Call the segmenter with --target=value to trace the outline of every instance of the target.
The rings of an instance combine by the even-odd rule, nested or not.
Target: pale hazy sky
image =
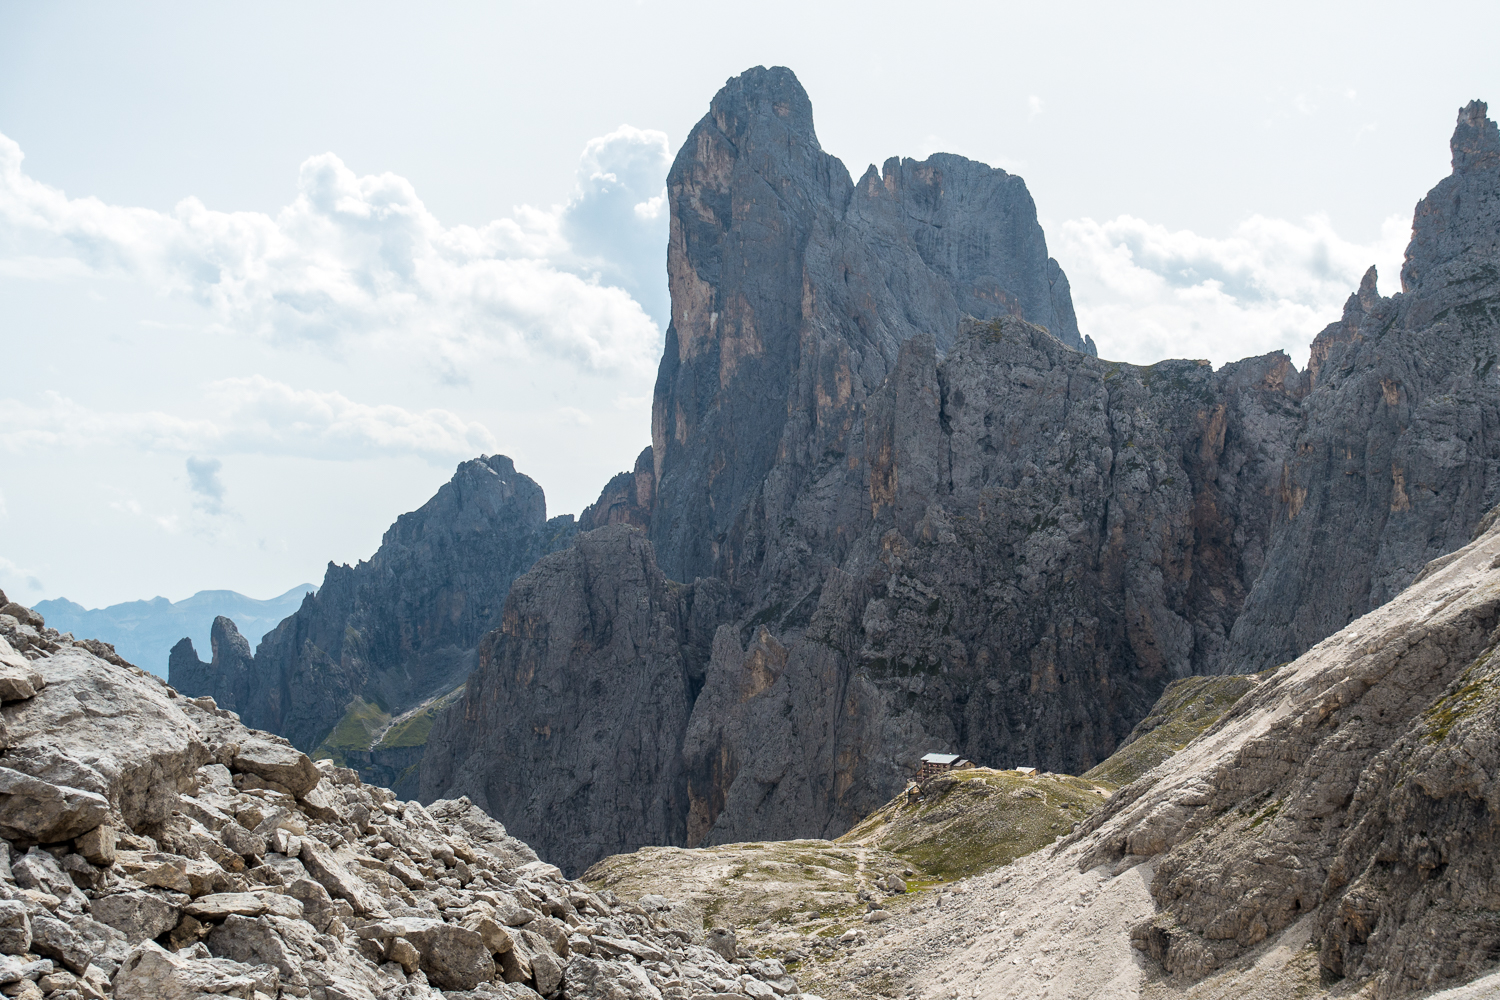
[[[1414,203],[1448,171],[1447,139],[1462,103],[1500,96],[1496,4],[1216,5],[772,3],[730,6],[644,2],[607,4],[0,4],[0,587],[25,602],[64,595],[88,606],[223,587],[263,598],[321,577],[325,562],[367,558],[394,517],[423,503],[465,457],[500,450],[546,489],[551,513],[578,512],[649,440],[649,403],[665,312],[663,179],[672,155],[723,80],[755,64],[791,66],[812,96],[821,142],[856,174],[889,156],[954,151],[1020,173],[1036,199],[1051,249],[1071,278],[1081,325],[1108,358],[1147,363],[1174,355],[1225,360],[1285,348],[1297,363],[1372,262],[1393,292]]]

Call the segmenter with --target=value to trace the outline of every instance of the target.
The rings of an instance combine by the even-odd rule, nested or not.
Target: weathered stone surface
[[[117,930],[86,917],[74,917],[68,923],[44,912],[31,917],[32,950],[59,962],[75,973],[82,973],[91,962],[103,962],[111,958],[124,958],[124,935]]]
[[[202,920],[220,920],[231,914],[246,916],[274,915],[295,919],[302,918],[304,909],[303,904],[291,896],[279,893],[278,892],[236,892],[209,894],[195,899],[184,907],[184,911]]]
[[[0,647],[0,701],[8,702],[28,699],[34,697],[38,689],[44,685],[43,674],[28,661],[13,650],[2,636],[0,642],[5,644]]]
[[[302,840],[299,858],[310,876],[323,886],[333,898],[347,901],[359,915],[368,914],[380,908],[371,900],[363,883],[349,872],[332,850],[310,838]]]
[[[563,994],[566,1000],[661,1000],[662,995],[641,967],[633,963],[598,960],[583,956],[574,956],[566,965],[563,980]]]
[[[70,839],[100,825],[108,815],[109,803],[103,796],[93,792],[51,783],[5,767],[0,767],[0,836],[27,843],[54,843]]]
[[[267,852],[267,842],[265,837],[248,830],[237,822],[230,821],[220,829],[219,834],[227,848],[235,853],[247,858],[258,858]]]
[[[482,647],[473,692],[433,725],[422,773],[423,796],[460,796],[503,817],[509,830],[573,872],[625,845],[680,841],[687,835],[679,742],[691,710],[693,677],[700,677],[712,629],[693,631],[721,590],[675,587],[655,565],[651,544],[638,529],[619,523],[578,536],[573,547],[545,558],[513,587],[504,624]],[[568,810],[556,810],[554,802],[572,800]],[[626,716],[637,720],[630,727],[619,725]],[[491,766],[503,756],[509,767]]]
[[[462,926],[478,934],[491,954],[500,954],[510,950],[513,946],[512,936],[507,929],[494,919],[483,914],[472,914],[464,919]]]
[[[45,624],[44,616],[32,609],[15,602],[5,602],[0,608],[0,613],[14,617],[20,622],[36,629],[42,628]]]
[[[733,929],[725,927],[714,927],[709,931],[705,942],[707,947],[730,962],[735,961],[737,956],[737,940]]]
[[[223,959],[192,959],[169,952],[148,940],[136,948],[122,964],[113,981],[116,1000],[200,1000],[204,995],[232,997],[252,1000],[262,980],[247,965]]]
[[[415,946],[405,938],[397,937],[386,942],[385,951],[387,959],[400,965],[406,975],[410,975],[418,971],[420,964],[420,954]]]
[[[548,942],[536,933],[522,929],[513,935],[513,949],[501,956],[503,964],[507,955],[513,955],[524,950],[528,955],[532,981],[537,991],[548,996],[558,989],[562,981],[564,966],[560,957],[553,951]],[[506,978],[509,978],[509,965],[505,963]]]
[[[21,955],[31,950],[32,932],[27,908],[22,902],[14,900],[0,900],[0,953],[11,955]]]
[[[111,865],[115,861],[117,844],[117,831],[109,824],[102,824],[76,838],[76,850],[92,864],[103,866]]]
[[[12,671],[18,672],[23,671],[28,671],[26,676],[28,682],[35,690],[35,685],[30,677],[31,663],[15,649],[4,635],[0,635],[0,664]]]
[[[193,858],[167,853],[154,853],[141,856],[141,867],[135,877],[144,884],[184,893],[196,897],[222,891],[231,883],[228,874],[214,861],[204,858]]]
[[[77,896],[77,890],[71,878],[63,869],[59,861],[46,851],[34,847],[12,864],[12,874],[17,884],[23,888],[44,892],[64,901],[73,901]]]
[[[209,761],[209,751],[188,712],[199,712],[172,694],[159,680],[132,668],[111,664],[78,647],[70,645],[35,663],[46,678],[48,696],[5,705],[4,716],[11,740],[0,765],[55,784],[102,795],[133,829],[167,821],[180,792],[196,786],[196,769]],[[86,832],[88,825],[66,836]]]
[[[510,834],[500,822],[477,806],[469,798],[460,796],[454,799],[442,799],[431,803],[425,808],[432,819],[445,823],[458,826],[475,846],[488,852],[509,867],[520,867],[540,860],[529,844]],[[502,917],[502,922],[510,922]]]
[[[231,771],[254,774],[283,786],[295,795],[302,795],[318,784],[321,774],[307,755],[294,748],[272,740],[252,739],[241,743],[230,764]]]
[[[651,514],[654,503],[655,475],[653,450],[649,445],[636,459],[633,471],[620,473],[611,479],[601,492],[599,499],[583,511],[578,520],[578,532],[586,532],[612,524],[627,524],[649,531]]]
[[[401,938],[410,942],[420,954],[420,967],[432,983],[444,989],[469,990],[494,976],[494,963],[486,941],[479,931],[430,918],[408,917],[382,921],[360,927],[357,934],[363,939],[382,940]]]
[[[181,910],[158,895],[142,891],[129,891],[98,897],[91,906],[94,918],[122,932],[130,944],[135,945],[144,940],[153,939],[177,926]]]
[[[273,966],[285,977],[295,974],[301,965],[295,953],[283,939],[270,919],[263,917],[258,919],[238,914],[229,914],[210,933],[206,942],[209,950],[215,956],[252,966],[265,965]]]

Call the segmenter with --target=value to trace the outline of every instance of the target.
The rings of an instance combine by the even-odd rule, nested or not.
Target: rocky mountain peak
[[[383,536],[381,548],[367,561],[351,567],[330,564],[321,589],[263,639],[254,658],[228,618],[215,623],[213,666],[200,663],[190,643],[174,648],[169,673],[171,683],[189,695],[210,695],[241,714],[249,724],[281,733],[305,750],[313,750],[350,707],[363,700],[399,712],[456,687],[473,667],[479,638],[498,624],[510,583],[550,548],[566,544],[577,528],[571,515],[547,520],[544,491],[503,455],[491,455],[465,461],[424,506],[399,517]],[[232,647],[246,655],[219,655]]]
[[[727,82],[687,138],[667,178],[671,227],[666,263],[673,310],[653,401],[652,437],[657,499],[650,534],[663,568],[673,580],[717,575],[746,582],[757,573],[762,555],[743,546],[756,529],[751,508],[768,475],[795,489],[827,455],[857,451],[857,412],[863,399],[890,375],[904,343],[921,334],[932,336],[941,355],[953,344],[964,318],[1018,317],[1042,325],[1075,351],[1091,348],[1078,334],[1066,276],[1049,256],[1033,202],[1021,178],[959,156],[888,160],[884,175],[869,171],[857,189],[843,163],[823,151],[814,133],[810,100],[790,70],[756,68]]]
[[[1364,274],[1359,289],[1346,300],[1341,319],[1325,327],[1315,338],[1311,346],[1308,367],[1310,382],[1309,389],[1317,383],[1318,376],[1328,357],[1335,347],[1352,342],[1359,336],[1360,325],[1367,314],[1371,313],[1382,300],[1377,287],[1378,274],[1375,266],[1371,265]]]
[[[1487,115],[1487,104],[1474,100],[1460,110],[1451,143],[1453,171],[1417,205],[1412,235],[1401,274],[1403,291],[1432,300],[1418,311],[1421,316],[1435,315],[1441,307],[1437,301],[1451,296],[1455,287],[1483,278],[1483,274],[1471,271],[1475,259],[1500,252],[1500,131]]]
[[[756,66],[729,80],[711,101],[709,115],[722,133],[736,143],[762,141],[769,135],[784,133],[788,142],[807,146],[816,151],[821,151],[813,126],[813,111],[810,98],[792,70],[786,67]]]
[[[1500,165],[1500,129],[1487,117],[1487,102],[1474,100],[1460,110],[1454,134],[1450,142],[1454,172],[1467,172],[1473,170],[1492,170]]]

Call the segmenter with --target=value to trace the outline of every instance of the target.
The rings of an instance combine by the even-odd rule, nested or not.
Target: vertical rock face
[[[767,504],[764,532],[767,570],[746,613],[720,632],[686,739],[692,833],[712,841],[840,832],[893,793],[922,748],[945,747],[999,767],[1030,763],[1077,774],[1107,756],[1173,678],[1204,670],[1222,653],[1239,609],[1262,566],[1279,463],[1295,430],[1302,383],[1283,354],[1248,360],[1220,370],[1189,360],[1140,368],[1097,361],[1022,320],[1004,319],[965,327],[943,360],[929,337],[908,341],[890,377],[864,406],[859,492],[808,491],[782,509]]]
[[[463,701],[435,724],[422,769],[422,791],[462,788],[472,801],[494,814],[509,816],[509,828],[558,864],[579,868],[622,847],[683,841],[686,807],[680,747],[695,693],[701,685],[713,628],[721,614],[723,588],[710,581],[693,588],[670,583],[656,565],[651,545],[639,529],[618,523],[579,536],[571,548],[547,557],[517,583],[507,601],[504,622],[481,645],[479,666]]]
[[[673,307],[654,398],[652,436],[658,495],[650,532],[663,568],[675,580],[718,574],[733,582],[754,571],[759,553],[741,544],[751,504],[774,466],[790,488],[801,488],[846,450],[860,402],[886,377],[904,341],[925,332],[946,352],[964,313],[983,319],[1011,315],[1037,322],[1073,348],[1086,347],[1078,335],[1066,278],[1048,255],[1033,203],[1020,177],[945,153],[921,162],[892,159],[854,184],[841,161],[822,151],[814,131],[811,102],[790,70],[757,68],[729,81],[685,142],[669,174],[670,224],[668,275]]]
[[[571,516],[547,520],[542,489],[515,469],[510,459],[499,455],[467,461],[424,507],[396,519],[373,558],[354,567],[329,565],[322,588],[263,640],[254,658],[221,653],[220,634],[231,641],[239,635],[216,624],[214,665],[208,670],[179,645],[173,656],[172,683],[189,695],[210,695],[241,714],[248,725],[281,733],[305,751],[314,748],[358,695],[395,713],[457,686],[474,666],[478,639],[498,624],[510,583],[550,548],[567,543],[575,528]]]
[[[1233,632],[1233,656],[1222,665],[1226,671],[1253,671],[1291,659],[1367,610],[1385,603],[1408,584],[1427,561],[1464,543],[1483,512],[1500,500],[1500,226],[1500,134],[1480,101],[1463,108],[1452,142],[1453,171],[1418,204],[1398,295],[1383,299],[1377,292],[1373,267],[1337,322],[1320,334],[1312,349],[1316,389],[1304,403],[1304,417],[1278,487],[1274,542],[1265,571]]]

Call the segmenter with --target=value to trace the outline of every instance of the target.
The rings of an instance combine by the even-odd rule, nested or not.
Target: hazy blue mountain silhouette
[[[196,648],[208,650],[211,626],[216,616],[228,616],[252,645],[300,606],[305,594],[319,589],[314,584],[302,584],[268,600],[258,600],[230,590],[204,590],[175,603],[163,597],[121,603],[98,609],[87,609],[65,598],[39,602],[35,607],[52,627],[81,636],[96,638],[112,643],[123,658],[155,674],[166,677],[169,649],[185,635],[193,639]]]

